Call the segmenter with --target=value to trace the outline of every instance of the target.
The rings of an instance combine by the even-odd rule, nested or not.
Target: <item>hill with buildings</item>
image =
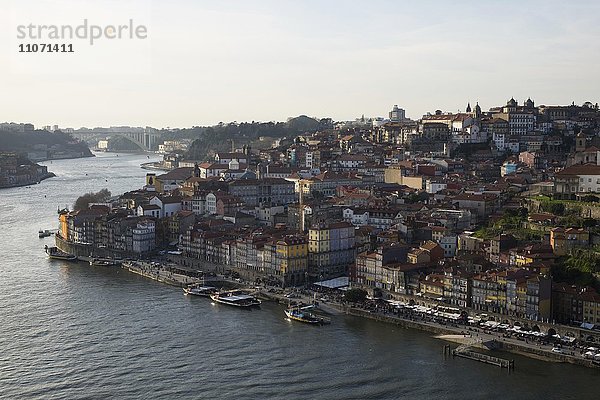
[[[226,124],[219,124],[215,126],[202,128],[198,127],[192,128],[198,135],[188,150],[186,157],[190,159],[203,159],[209,154],[224,151],[229,151],[232,147],[244,144],[249,145],[253,148],[260,146],[259,141],[264,141],[269,138],[293,138],[300,134],[308,132],[315,132],[321,129],[326,129],[331,127],[331,120],[327,119],[323,119],[319,120],[302,115],[301,116],[289,119],[287,122],[246,122],[240,123],[234,122]],[[180,132],[185,136],[187,132]]]
[[[53,173],[49,172],[46,166],[42,166],[34,163],[21,154],[5,152],[0,152],[0,188],[5,188],[32,185],[38,183],[43,180],[55,176]]]

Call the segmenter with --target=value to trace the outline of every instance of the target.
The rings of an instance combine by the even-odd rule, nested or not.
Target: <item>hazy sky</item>
[[[597,67],[600,63],[600,1],[398,1],[273,0],[269,1],[195,1],[191,0],[149,1],[0,0],[2,32],[0,39],[0,121],[33,122],[36,126],[50,124],[71,127],[121,125],[168,127],[183,127],[231,121],[257,121],[280,120],[301,114],[345,120],[362,116],[384,116],[397,103],[413,119],[436,109],[451,111],[464,110],[467,102],[479,102],[484,110],[504,103],[512,96],[520,102],[530,96],[538,104],[599,102],[600,80]],[[147,27],[147,39],[101,39],[91,46],[85,39],[45,40],[49,43],[73,43],[74,54],[19,54],[17,45],[42,42],[17,38],[17,25],[81,25],[84,19],[99,26],[126,24],[131,20]]]

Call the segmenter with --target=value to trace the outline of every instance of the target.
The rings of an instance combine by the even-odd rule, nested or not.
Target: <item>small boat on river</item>
[[[310,324],[317,325],[322,325],[327,323],[331,323],[329,319],[312,313],[307,310],[311,309],[314,306],[308,306],[306,307],[293,307],[289,308],[284,311],[286,316],[291,320],[297,321]]]
[[[210,295],[215,293],[216,292],[216,288],[215,287],[207,286],[193,285],[189,285],[191,286],[184,287],[183,290],[185,295],[192,295],[206,297],[210,297]]]
[[[223,291],[215,293],[210,295],[210,298],[214,301],[218,303],[239,307],[247,308],[260,306],[261,301],[253,296],[247,294],[240,290],[232,290],[228,291]]]
[[[93,266],[109,267],[110,266],[118,266],[121,264],[121,260],[111,259],[96,258],[92,258],[89,262],[90,265]]]
[[[39,238],[43,238],[51,236],[53,233],[52,231],[48,230],[39,230],[38,235]]]

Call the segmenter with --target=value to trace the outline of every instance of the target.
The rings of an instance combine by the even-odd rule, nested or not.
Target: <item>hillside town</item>
[[[0,188],[16,187],[36,184],[45,179],[55,176],[53,173],[49,172],[47,166],[43,166],[32,162],[16,153],[8,152],[0,152]]]
[[[531,98],[520,103],[511,98],[506,104],[483,111],[479,103],[468,104],[464,112],[450,113],[438,110],[411,121],[403,109],[394,105],[386,118],[364,118],[331,124],[331,128],[275,141],[269,149],[255,149],[249,144],[213,155],[208,159],[188,159],[183,152],[174,154],[163,150],[179,148],[176,139],[162,146],[168,173],[149,172],[142,187],[79,211],[60,210],[57,244],[62,250],[140,259],[150,258],[169,252],[183,265],[234,273],[246,280],[284,287],[299,287],[336,278],[347,278],[350,287],[366,289],[371,296],[391,299],[411,297],[467,309],[537,321],[572,325],[591,330],[600,325],[600,296],[598,288],[600,230],[597,224],[600,213],[600,112],[598,104],[537,106]]]

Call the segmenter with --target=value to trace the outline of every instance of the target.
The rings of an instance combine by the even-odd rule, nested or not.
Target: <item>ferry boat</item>
[[[117,266],[121,264],[121,260],[110,259],[92,258],[88,263],[92,266],[101,266],[105,267],[112,266]]]
[[[74,255],[69,254],[64,252],[60,250],[56,247],[51,247],[45,246],[45,251],[49,257],[49,258],[54,259],[66,261],[76,261],[77,257]]]
[[[318,316],[307,311],[305,311],[313,306],[303,307],[304,308],[297,307],[289,308],[285,310],[285,315],[291,320],[297,321],[310,324],[317,325],[322,325],[331,322],[324,317]]]
[[[39,238],[43,238],[51,236],[53,233],[52,231],[48,230],[39,230],[38,235]]]
[[[215,293],[217,288],[209,286],[189,285],[191,286],[184,287],[183,290],[185,295],[193,295],[205,297],[210,297],[210,295]]]
[[[240,290],[232,290],[228,291],[218,292],[210,295],[210,298],[215,302],[238,307],[243,307],[247,308],[252,307],[257,307],[261,305],[261,301],[250,295],[246,294]]]

